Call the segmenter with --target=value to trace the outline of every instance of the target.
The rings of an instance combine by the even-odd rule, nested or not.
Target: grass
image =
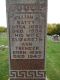
[[[60,80],[60,42],[54,42],[50,39],[48,37],[47,44],[47,48],[46,61],[46,66],[47,76],[49,80]]]
[[[7,45],[8,44],[7,33],[0,33],[0,45]]]
[[[8,80],[8,50],[6,49],[2,49],[4,48],[0,49],[0,80]]]
[[[4,48],[0,48],[0,80],[8,80],[8,50]],[[8,44],[7,33],[0,33],[0,46],[3,45],[7,45]]]
[[[47,39],[47,45],[46,58],[46,71],[48,79],[49,80],[60,80],[60,42],[53,42],[50,38],[49,36]],[[9,71],[8,66],[8,50],[3,48],[1,48],[0,51],[0,80],[8,80],[8,69]],[[8,43],[8,41],[6,33],[4,33],[2,34],[1,32],[0,37],[0,45],[7,45]]]

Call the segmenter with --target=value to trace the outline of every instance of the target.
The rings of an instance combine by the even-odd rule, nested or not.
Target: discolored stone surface
[[[28,59],[24,60],[26,59],[22,60],[18,59],[20,60],[13,59],[15,60],[11,60],[11,69],[14,70],[21,70],[19,69],[24,70],[32,70],[30,69],[35,70],[43,70],[44,68],[44,60],[38,60],[34,59],[30,60]]]
[[[7,21],[9,34],[9,44],[10,60],[10,80],[45,80],[45,44],[46,28],[46,24],[47,20],[46,22],[47,5],[47,0],[6,0],[7,17]]]

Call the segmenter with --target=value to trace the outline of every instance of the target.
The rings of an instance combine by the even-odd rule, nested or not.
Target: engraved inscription
[[[44,59],[44,36],[45,38],[44,33],[45,35],[44,30],[46,26],[44,25],[45,23],[45,16],[46,6],[45,2],[43,2],[41,3],[37,4],[39,5],[35,4],[9,4],[9,8],[10,16],[9,14],[10,26],[10,34],[11,48],[11,59]]]

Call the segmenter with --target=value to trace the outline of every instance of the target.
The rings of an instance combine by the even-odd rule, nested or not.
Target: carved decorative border
[[[45,77],[45,71],[41,70],[11,70],[10,73],[10,78],[13,79],[11,78],[18,79],[44,79]]]

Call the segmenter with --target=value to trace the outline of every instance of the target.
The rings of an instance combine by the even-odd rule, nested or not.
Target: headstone
[[[10,80],[45,80],[45,45],[46,31],[46,27],[47,23],[46,25],[47,19],[46,21],[47,17],[46,19],[47,7],[47,0],[6,0],[7,10],[7,20],[9,35],[9,44],[10,60]]]
[[[55,34],[54,36],[53,34],[53,40],[56,41],[60,41],[59,35]]]

